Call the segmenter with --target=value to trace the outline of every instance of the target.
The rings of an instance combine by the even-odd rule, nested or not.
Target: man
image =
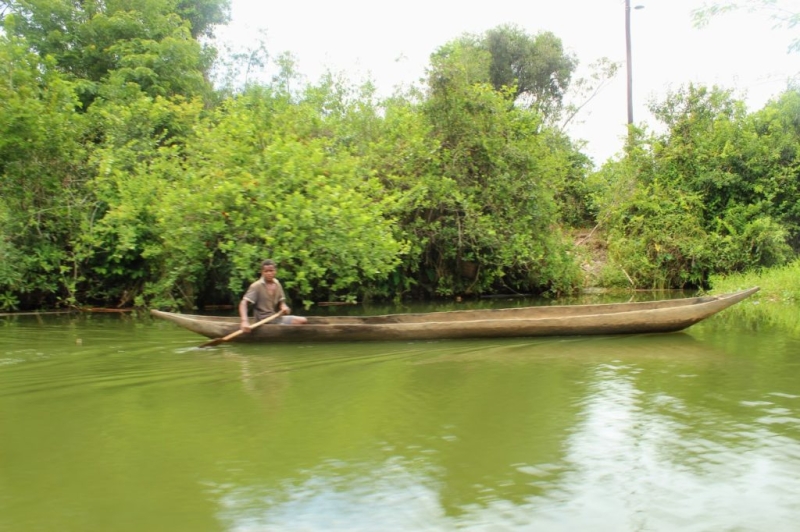
[[[286,324],[297,325],[307,323],[307,318],[289,315],[291,309],[286,305],[284,291],[279,281],[275,278],[277,270],[275,262],[271,260],[264,260],[261,266],[261,275],[260,279],[251,284],[241,301],[239,305],[239,312],[241,319],[240,329],[246,333],[252,331],[248,318],[248,305],[252,304],[254,308],[254,317],[256,321],[260,321],[281,310],[285,311],[283,315],[273,320],[268,324]]]

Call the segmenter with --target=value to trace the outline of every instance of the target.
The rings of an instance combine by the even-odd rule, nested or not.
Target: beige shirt
[[[285,301],[285,295],[282,287],[279,281],[275,279],[273,285],[274,289],[270,290],[263,278],[259,278],[258,280],[252,283],[243,297],[247,301],[254,305],[254,320],[260,321],[280,310],[280,303]]]

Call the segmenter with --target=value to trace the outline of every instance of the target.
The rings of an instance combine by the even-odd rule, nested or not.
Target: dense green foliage
[[[797,245],[799,194],[797,172],[800,138],[796,125],[798,93],[791,90],[759,112],[747,114],[743,104],[721,89],[690,86],[669,96],[664,102],[654,106],[653,111],[666,127],[664,134],[639,135],[634,147],[623,160],[608,163],[596,176],[598,218],[608,228],[610,255],[639,287],[705,286],[710,275],[782,264],[793,254],[791,244]]]
[[[177,148],[199,114],[193,99],[206,99],[213,90],[206,80],[214,49],[204,49],[192,35],[209,35],[213,24],[226,21],[227,1],[179,2],[173,0],[133,2],[66,2],[59,0],[39,0],[27,2],[4,2],[0,54],[5,71],[0,87],[3,94],[0,158],[3,224],[0,247],[6,267],[0,271],[0,305],[6,308],[112,300],[129,301],[155,267],[142,254],[142,241],[159,241],[148,215],[157,175],[133,184],[137,173],[143,173],[153,153]]]
[[[278,260],[290,295],[303,301],[518,291],[569,291],[580,283],[577,264],[561,231],[561,216],[577,213],[574,202],[562,211],[559,198],[579,198],[587,161],[562,134],[545,126],[541,110],[515,106],[515,89],[489,85],[489,61],[475,61],[475,54],[454,43],[443,48],[464,54],[439,53],[431,66],[429,89],[378,102],[370,86],[355,88],[332,76],[297,91],[289,60],[272,86],[251,86],[228,96],[209,97],[208,70],[214,51],[201,46],[195,37],[209,34],[225,16],[226,2],[90,2],[78,4],[44,1],[7,3],[0,51],[4,58],[1,164],[2,169],[0,303],[3,308],[87,304],[144,304],[185,307],[236,300],[265,256]],[[560,48],[539,65],[538,79],[548,79]],[[561,95],[544,91],[537,98],[558,101]]]
[[[235,302],[265,257],[278,260],[285,287],[295,302],[499,293],[566,293],[582,285],[581,255],[569,236],[573,229],[599,224],[607,236],[612,264],[637,286],[706,285],[710,275],[779,264],[794,254],[800,233],[797,163],[800,135],[800,94],[792,90],[752,115],[725,90],[685,87],[652,109],[666,126],[661,134],[638,132],[626,154],[590,176],[591,162],[555,124],[564,112],[563,98],[576,63],[553,34],[528,35],[511,25],[448,42],[432,55],[425,85],[381,101],[368,83],[358,87],[330,75],[309,86],[296,80],[289,55],[280,58],[281,72],[271,85],[215,88],[208,82],[215,50],[199,41],[227,18],[228,0],[143,0],[139,2],[73,2],[38,0],[4,3],[0,55],[0,309],[97,304],[188,307]]]
[[[143,92],[153,96],[211,94],[205,75],[214,59],[214,49],[202,47],[196,37],[213,34],[213,25],[228,21],[228,0],[114,0],[75,2],[60,0],[3,1],[5,17],[2,28],[8,37],[17,37],[42,58],[54,62],[53,67],[66,79],[76,82],[75,90],[85,108],[96,98],[104,96],[104,84],[117,85],[134,82]]]
[[[489,82],[497,91],[509,91],[512,100],[522,107],[536,109],[541,116],[554,122],[558,120],[563,106],[563,101],[578,63],[577,59],[566,52],[560,39],[551,32],[544,32],[534,35],[530,35],[517,26],[508,24],[491,29],[481,35],[467,34],[443,47],[434,55],[434,61],[448,58],[459,63],[468,82]],[[437,69],[439,76],[453,73]]]
[[[74,112],[77,102],[74,85],[57,75],[15,39],[8,39],[0,49],[0,99],[3,103],[0,131],[0,219],[3,223],[0,244],[0,306],[13,308],[18,294],[26,293],[35,300],[57,293],[67,299],[73,296],[78,265],[84,252],[79,242],[82,233],[88,223],[90,195],[86,188],[88,176],[88,155],[83,141],[88,133],[86,118]]]
[[[437,293],[478,293],[494,290],[538,291],[549,290],[566,291],[577,282],[577,270],[557,224],[559,212],[553,192],[564,189],[571,175],[573,151],[558,133],[542,126],[542,118],[538,112],[513,106],[514,94],[473,80],[474,72],[481,63],[470,60],[470,49],[457,48],[435,58],[430,73],[429,95],[421,109],[421,118],[427,126],[429,142],[436,146],[436,157],[429,156],[421,180],[410,174],[400,178],[400,186],[412,181],[415,204],[403,214],[403,225],[410,234],[407,238],[420,244],[423,259],[418,282],[423,285],[434,280]]]

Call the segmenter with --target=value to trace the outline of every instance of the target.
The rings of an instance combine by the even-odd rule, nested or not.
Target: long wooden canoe
[[[625,334],[680,331],[748,297],[760,289],[755,287],[742,291],[724,295],[630,303],[530,307],[484,310],[472,310],[368,316],[337,316],[331,317],[309,316],[307,325],[276,325],[268,324],[235,338],[237,342],[312,342],[386,340],[425,340],[471,338],[517,337]],[[167,320],[196,333],[211,338],[223,337],[239,329],[239,318],[190,315],[151,310],[153,316]]]

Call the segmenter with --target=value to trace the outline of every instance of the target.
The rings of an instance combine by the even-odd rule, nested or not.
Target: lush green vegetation
[[[425,84],[387,99],[377,98],[371,85],[355,86],[332,75],[312,85],[300,85],[288,56],[278,58],[282,71],[271,84],[215,87],[210,81],[214,64],[236,68],[235,58],[218,58],[205,37],[227,19],[227,0],[168,0],[84,2],[0,0],[3,16],[0,48],[0,310],[91,304],[187,307],[235,301],[263,258],[277,259],[289,295],[305,302],[340,299],[423,297],[501,292],[565,294],[582,286],[582,251],[570,238],[575,229],[597,227],[608,239],[609,270],[625,273],[605,279],[642,287],[706,286],[711,276],[783,264],[795,256],[800,240],[800,190],[796,176],[800,146],[800,93],[792,90],[752,114],[725,89],[686,86],[652,108],[664,125],[663,132],[635,131],[626,154],[597,170],[559,126],[575,114],[563,100],[570,87],[590,92],[585,80],[572,80],[577,61],[551,32],[531,36],[511,25],[446,42],[432,56]]]
[[[744,273],[734,274],[723,276],[712,276],[711,281],[714,293],[725,293],[755,286],[759,286],[761,290],[751,297],[753,301],[769,302],[793,305],[800,303],[800,260],[796,260],[789,264],[763,271],[751,271]]]
[[[754,271],[723,276],[712,276],[713,293],[726,293],[759,285],[760,291],[720,315],[719,320],[733,319],[744,320],[753,327],[773,327],[779,330],[800,334],[800,271],[800,260],[796,260],[789,264],[761,271]]]
[[[707,286],[710,275],[737,272],[783,264],[795,254],[798,244],[800,184],[797,173],[799,142],[797,117],[800,93],[790,90],[758,112],[747,114],[743,104],[723,89],[689,86],[669,96],[664,102],[653,106],[652,111],[664,124],[666,131],[658,134],[638,132],[625,158],[607,163],[592,179],[598,221],[608,229],[609,257],[624,269],[637,287]]]

